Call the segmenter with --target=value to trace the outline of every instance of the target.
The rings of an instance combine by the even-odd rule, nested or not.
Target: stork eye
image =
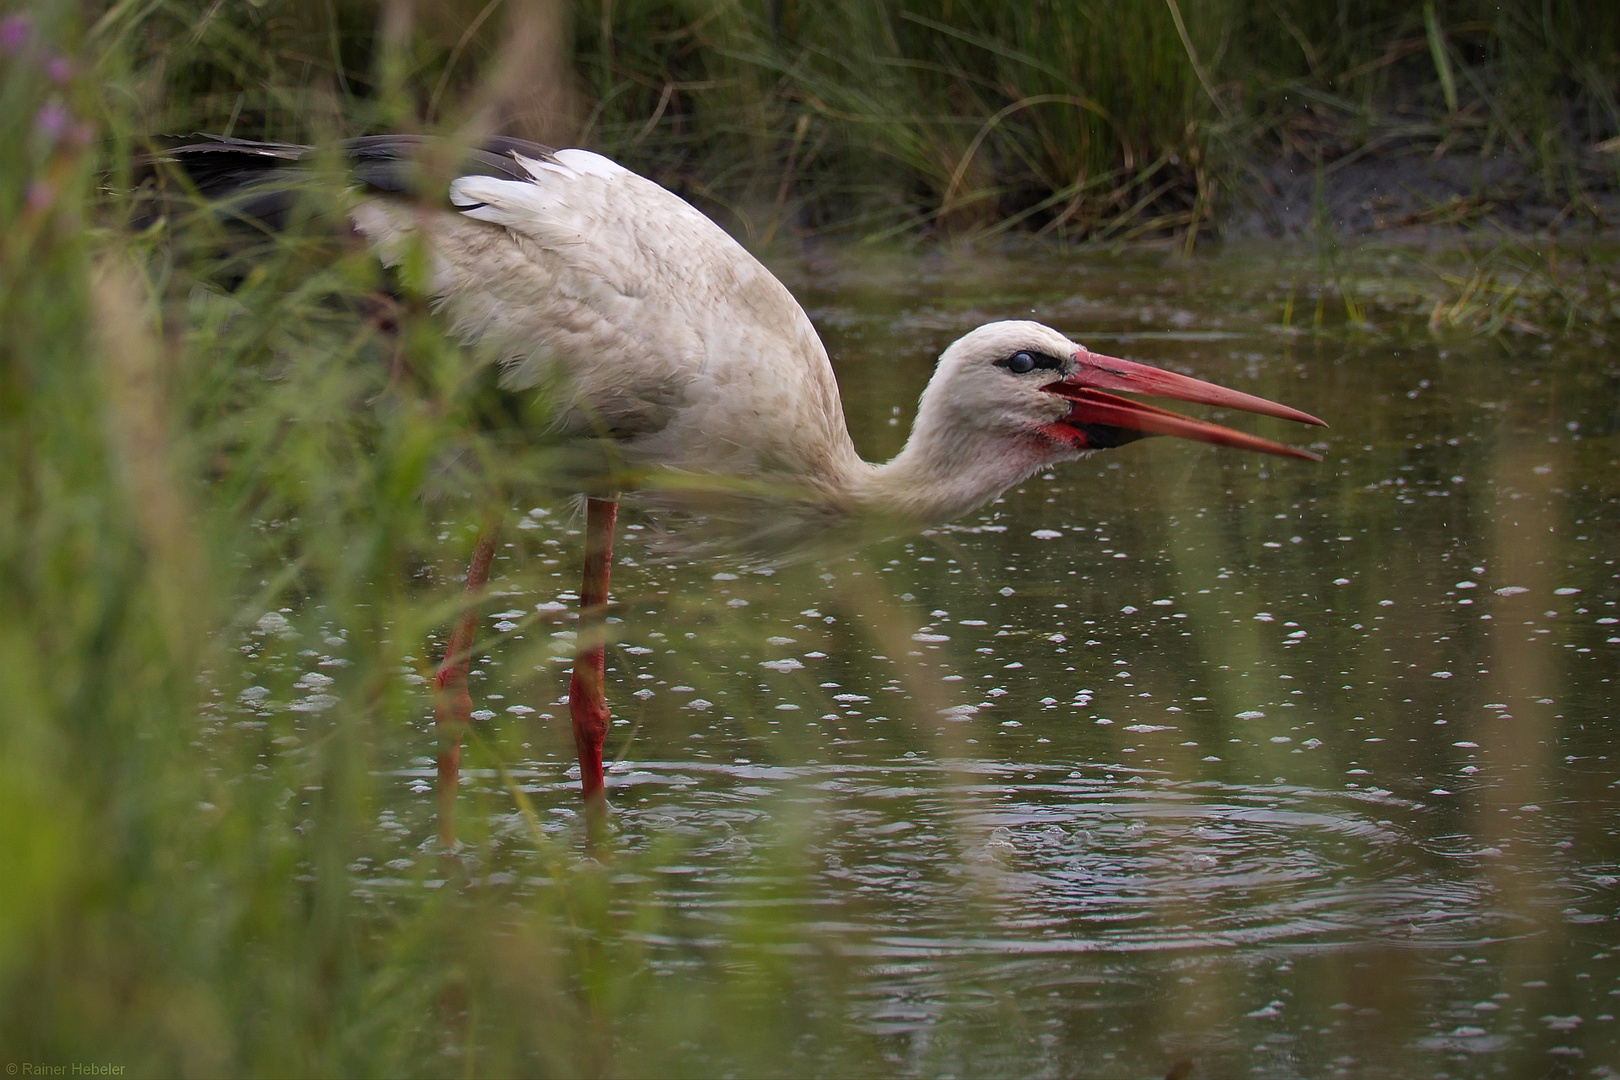
[[[1062,371],[1063,361],[1057,357],[1043,353],[1026,350],[1021,350],[996,363],[1010,372],[1021,375],[1037,369]]]

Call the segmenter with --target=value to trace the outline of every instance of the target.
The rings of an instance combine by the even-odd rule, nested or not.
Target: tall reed
[[[134,11],[124,4],[109,12],[143,131],[205,129],[258,137],[307,139],[388,127],[477,122],[597,147],[731,216],[739,231],[765,240],[787,229],[875,235],[1029,230],[1064,239],[1197,234],[1209,226],[1254,162],[1292,153],[1320,165],[1378,149],[1520,157],[1538,169],[1545,199],[1587,216],[1594,166],[1613,183],[1620,155],[1591,160],[1587,148],[1620,133],[1620,13],[1597,0],[1546,7],[1467,0],[1439,5],[1400,0],[1249,0],[1035,3],[838,3],[606,0],[569,7],[570,17],[535,15],[550,5],[486,3],[209,5],[197,0],[170,0]],[[490,86],[495,72],[530,71],[546,55],[559,87]]]

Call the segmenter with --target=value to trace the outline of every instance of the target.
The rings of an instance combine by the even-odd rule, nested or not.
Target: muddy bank
[[[1343,237],[1423,237],[1479,231],[1489,235],[1546,234],[1569,240],[1620,239],[1620,154],[1589,149],[1543,167],[1513,153],[1439,155],[1432,143],[1377,148],[1318,164],[1298,155],[1248,168],[1216,217],[1219,231],[1224,238],[1307,238],[1319,236],[1325,228]]]

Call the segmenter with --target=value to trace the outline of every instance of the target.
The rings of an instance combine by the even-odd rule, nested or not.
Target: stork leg
[[[613,536],[618,505],[615,498],[588,498],[583,580],[580,595],[580,615],[576,641],[576,659],[569,692],[569,704],[580,767],[581,793],[589,814],[596,816],[606,811],[603,771],[603,747],[609,717],[605,695],[605,628]]]
[[[464,733],[471,720],[472,703],[466,684],[478,615],[477,597],[487,582],[495,547],[496,529],[486,526],[478,535],[466,577],[466,606],[454,624],[444,657],[435,677],[435,726],[438,737],[437,777],[438,839],[441,846],[448,847],[455,843],[455,802],[458,788],[460,752]]]

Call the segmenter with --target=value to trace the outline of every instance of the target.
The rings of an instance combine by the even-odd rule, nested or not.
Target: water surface
[[[716,563],[669,567],[646,557],[630,514],[614,579],[617,646],[610,658],[613,843],[599,857],[622,878],[622,909],[653,978],[728,965],[790,965],[785,1008],[804,1024],[764,1061],[784,1072],[1151,1077],[1188,1058],[1199,1076],[1605,1076],[1620,1068],[1620,865],[1610,680],[1620,673],[1619,370],[1613,350],[1591,336],[1447,337],[1380,301],[1380,282],[1362,283],[1369,326],[1315,318],[1314,264],[1266,257],[912,258],[820,253],[779,267],[829,342],[856,442],[869,459],[896,452],[939,350],[988,318],[1036,317],[1099,351],[1166,366],[1300,407],[1331,422],[1326,432],[1243,415],[1227,421],[1325,454],[1319,466],[1155,438],[1038,475],[969,519],[827,562],[760,573]],[[565,850],[582,852],[564,694],[581,528],[565,507],[534,507],[500,556],[473,691],[491,726],[524,751],[508,772]],[[419,844],[432,833],[431,734],[425,703],[418,758],[393,771],[401,858],[367,885],[379,896],[423,886]],[[502,776],[472,767],[462,805],[526,845]],[[624,1071],[677,1060],[694,1073],[738,1067],[721,1048],[624,1046]]]

